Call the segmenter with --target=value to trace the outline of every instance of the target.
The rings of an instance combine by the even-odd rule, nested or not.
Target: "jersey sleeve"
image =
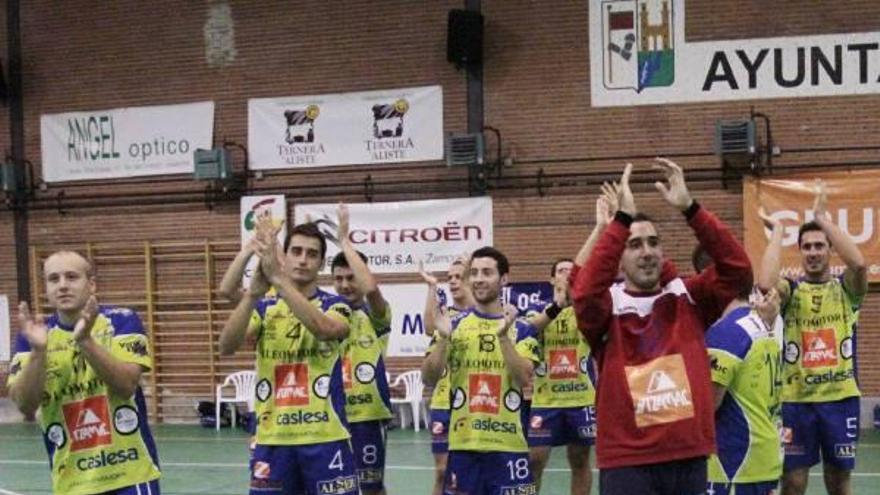
[[[115,308],[110,310],[108,315],[113,326],[114,332],[110,351],[112,356],[124,362],[137,364],[148,370],[152,369],[152,357],[149,347],[149,341],[141,321],[137,314],[131,310],[123,308]]]
[[[727,320],[722,320],[710,328],[706,335],[706,341],[710,363],[710,373],[712,382],[716,383],[728,388],[735,378],[739,367],[743,361],[748,351],[750,339],[746,336],[741,328]]]
[[[29,344],[22,334],[18,334],[15,343],[14,354],[10,363],[9,374],[7,378],[7,387],[11,387],[19,377],[21,372],[30,360],[30,353],[31,349]]]
[[[541,361],[541,357],[540,346],[537,337],[537,332],[534,326],[522,320],[515,321],[516,329],[515,349],[519,355],[537,364]]]
[[[350,326],[353,312],[349,303],[343,297],[328,297],[323,304],[323,311],[328,317]]]
[[[253,333],[258,338],[262,333],[264,326],[265,317],[269,306],[277,300],[273,297],[264,297],[257,302],[256,307],[252,310],[248,324],[248,331]]]
[[[375,314],[371,307],[369,311],[368,310],[369,317],[378,338],[387,340],[391,331],[392,317],[391,305],[386,302],[384,314]]]

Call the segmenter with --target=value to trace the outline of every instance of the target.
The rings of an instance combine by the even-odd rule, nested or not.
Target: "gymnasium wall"
[[[503,155],[513,161],[489,187],[494,201],[496,245],[511,257],[515,281],[543,281],[553,258],[573,255],[593,225],[593,203],[600,182],[615,177],[626,160],[637,164],[637,202],[657,220],[667,254],[686,272],[694,241],[680,215],[665,205],[653,189],[648,157],[666,155],[692,171],[692,193],[742,236],[741,186],[735,181],[723,187],[712,143],[716,119],[747,117],[751,107],[772,117],[774,140],[784,153],[774,159],[778,170],[841,167],[874,159],[874,153],[857,148],[877,144],[880,98],[871,95],[609,108],[590,107],[588,40],[588,1],[482,0],[486,20],[484,85],[485,123],[502,131]],[[443,88],[445,132],[466,131],[466,76],[446,61],[446,12],[463,6],[461,1],[349,0],[345,2],[245,0],[231,1],[236,55],[230,64],[218,67],[206,63],[204,27],[213,1],[123,0],[112,2],[34,0],[21,3],[26,156],[40,172],[40,114],[210,100],[216,102],[214,138],[247,145],[247,99],[440,84]],[[38,192],[29,215],[30,245],[46,247],[87,243],[140,246],[146,241],[236,241],[238,237],[238,200],[221,201],[210,209],[204,204],[203,185],[187,177],[173,176],[154,179],[55,184]],[[774,1],[771,13],[765,0],[687,0],[687,40],[692,41],[823,34],[880,30],[874,0]],[[374,185],[373,201],[468,196],[467,172],[438,162],[271,172],[248,182],[253,194],[286,193],[289,203],[367,200],[363,183],[369,173]],[[873,288],[863,311],[859,348],[862,385],[867,395],[880,395],[880,361],[865,358],[880,353],[880,298]],[[0,211],[0,293],[17,305],[12,212]],[[197,263],[193,270],[169,270],[158,275],[165,286],[197,287],[204,274]],[[118,273],[103,287],[119,291],[141,278],[140,266]],[[9,147],[7,108],[0,108],[0,147]],[[212,394],[211,384],[225,368],[221,367],[198,387],[202,396]],[[0,50],[6,51],[5,12],[1,12]],[[394,360],[394,370],[417,366],[418,360]],[[494,158],[495,138],[489,137],[490,158]],[[384,281],[416,281],[399,275]],[[247,363],[246,354],[231,363]],[[217,263],[229,262],[230,250]]]

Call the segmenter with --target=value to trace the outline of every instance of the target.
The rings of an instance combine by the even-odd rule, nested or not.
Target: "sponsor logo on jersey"
[[[482,419],[476,419],[472,421],[471,426],[474,431],[484,431],[496,433],[507,433],[516,434],[518,430],[517,427],[517,423],[511,422],[498,421],[487,418]]]
[[[79,471],[88,471],[108,466],[112,466],[138,460],[139,456],[137,449],[133,448],[126,449],[121,449],[117,451],[107,451],[103,450],[99,453],[95,455],[82,458],[76,461],[76,466]]]
[[[317,482],[317,493],[320,495],[344,495],[352,493],[357,493],[358,488],[357,477],[353,475],[349,476],[342,476],[329,480],[322,480]]]
[[[307,363],[294,363],[292,364],[280,364],[275,367],[275,381],[276,385],[275,398],[275,402],[276,406],[284,407],[295,406],[308,406],[310,401],[309,386],[309,375]]]
[[[479,413],[498,414],[501,396],[501,374],[477,373],[469,375],[469,398],[468,405],[469,412],[474,413]]]
[[[809,368],[835,366],[838,364],[837,346],[836,344],[835,333],[833,329],[822,329],[814,331],[802,331],[802,343],[804,351],[803,358],[803,368]]]
[[[112,435],[110,427],[110,416],[106,396],[95,396],[83,400],[62,405],[66,425],[71,437],[71,451],[74,452],[112,443]]]
[[[137,411],[133,408],[129,406],[123,405],[116,409],[113,417],[114,427],[117,432],[123,435],[128,435],[135,432],[138,428],[139,424],[139,419]]]
[[[67,439],[66,434],[62,425],[58,423],[53,423],[48,426],[46,430],[46,438],[53,444],[58,448],[62,448],[66,443]]]
[[[626,367],[626,373],[635,409],[636,425],[640,427],[672,422],[695,416],[690,387],[683,358],[680,354],[660,357],[640,366]]]
[[[809,374],[804,376],[804,382],[808,385],[817,385],[827,383],[833,383],[846,381],[855,378],[855,370],[853,369],[842,371],[832,371],[830,370],[824,373],[818,374]]]
[[[535,415],[531,417],[530,422],[530,429],[541,429],[543,425],[543,417],[539,415]]]
[[[371,383],[374,379],[376,374],[376,370],[374,366],[370,363],[366,362],[362,362],[355,367],[354,374],[357,381],[362,384],[367,384]]]
[[[276,416],[276,424],[281,425],[289,425],[308,424],[329,422],[329,416],[326,411],[314,412],[307,412],[301,410],[291,413],[281,413]]]
[[[578,377],[578,362],[576,349],[570,348],[551,350],[549,354],[550,360],[550,368],[549,373],[551,379],[573,379]]]

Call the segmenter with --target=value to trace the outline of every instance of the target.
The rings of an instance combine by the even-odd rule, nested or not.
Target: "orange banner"
[[[756,270],[770,235],[757,214],[762,205],[768,214],[780,220],[784,226],[782,270],[784,276],[795,278],[803,274],[797,242],[798,229],[801,224],[814,218],[812,208],[814,197],[815,179],[825,180],[828,197],[827,208],[834,222],[855,241],[868,263],[868,275],[871,282],[880,282],[880,177],[880,170],[859,170],[851,171],[812,173],[808,176],[804,175],[768,178],[747,178],[744,184],[743,197],[744,231],[745,247]],[[841,274],[846,267],[835,255],[832,259],[832,273]]]

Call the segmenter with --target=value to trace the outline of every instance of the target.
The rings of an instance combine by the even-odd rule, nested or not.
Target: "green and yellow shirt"
[[[555,408],[582,407],[595,405],[595,384],[591,377],[592,367],[589,345],[578,329],[573,307],[567,307],[537,335],[542,352],[541,362],[535,370],[535,376],[533,384],[532,407]],[[547,305],[536,306],[529,313],[542,312]]]
[[[158,479],[160,474],[157,452],[147,421],[147,414],[143,392],[139,386],[132,397],[119,397],[111,394],[106,383],[100,380],[75,343],[71,326],[66,328],[54,314],[46,320],[48,335],[45,393],[40,406],[40,424],[50,459],[53,493],[61,495],[83,495],[101,493]],[[91,330],[92,338],[118,360],[139,365],[146,370],[152,369],[152,362],[148,339],[138,315],[129,309],[102,305]],[[30,358],[30,346],[20,334],[16,344],[16,353],[12,360],[8,385],[12,387]]]
[[[358,422],[384,420],[392,418],[389,387],[386,376],[384,358],[391,329],[391,307],[386,305],[385,315],[374,315],[369,307],[355,308],[352,314],[350,326],[350,334],[343,344],[344,354],[342,372],[346,401],[346,414],[349,422]]]
[[[282,298],[268,297],[260,301],[251,316],[250,327],[257,328],[255,407],[258,420],[256,442],[262,445],[301,445],[331,442],[349,438],[345,416],[345,397],[342,378],[341,342],[336,340],[320,340],[299,321]],[[344,299],[318,289],[309,301],[329,316],[349,324],[352,317],[352,309]]]

